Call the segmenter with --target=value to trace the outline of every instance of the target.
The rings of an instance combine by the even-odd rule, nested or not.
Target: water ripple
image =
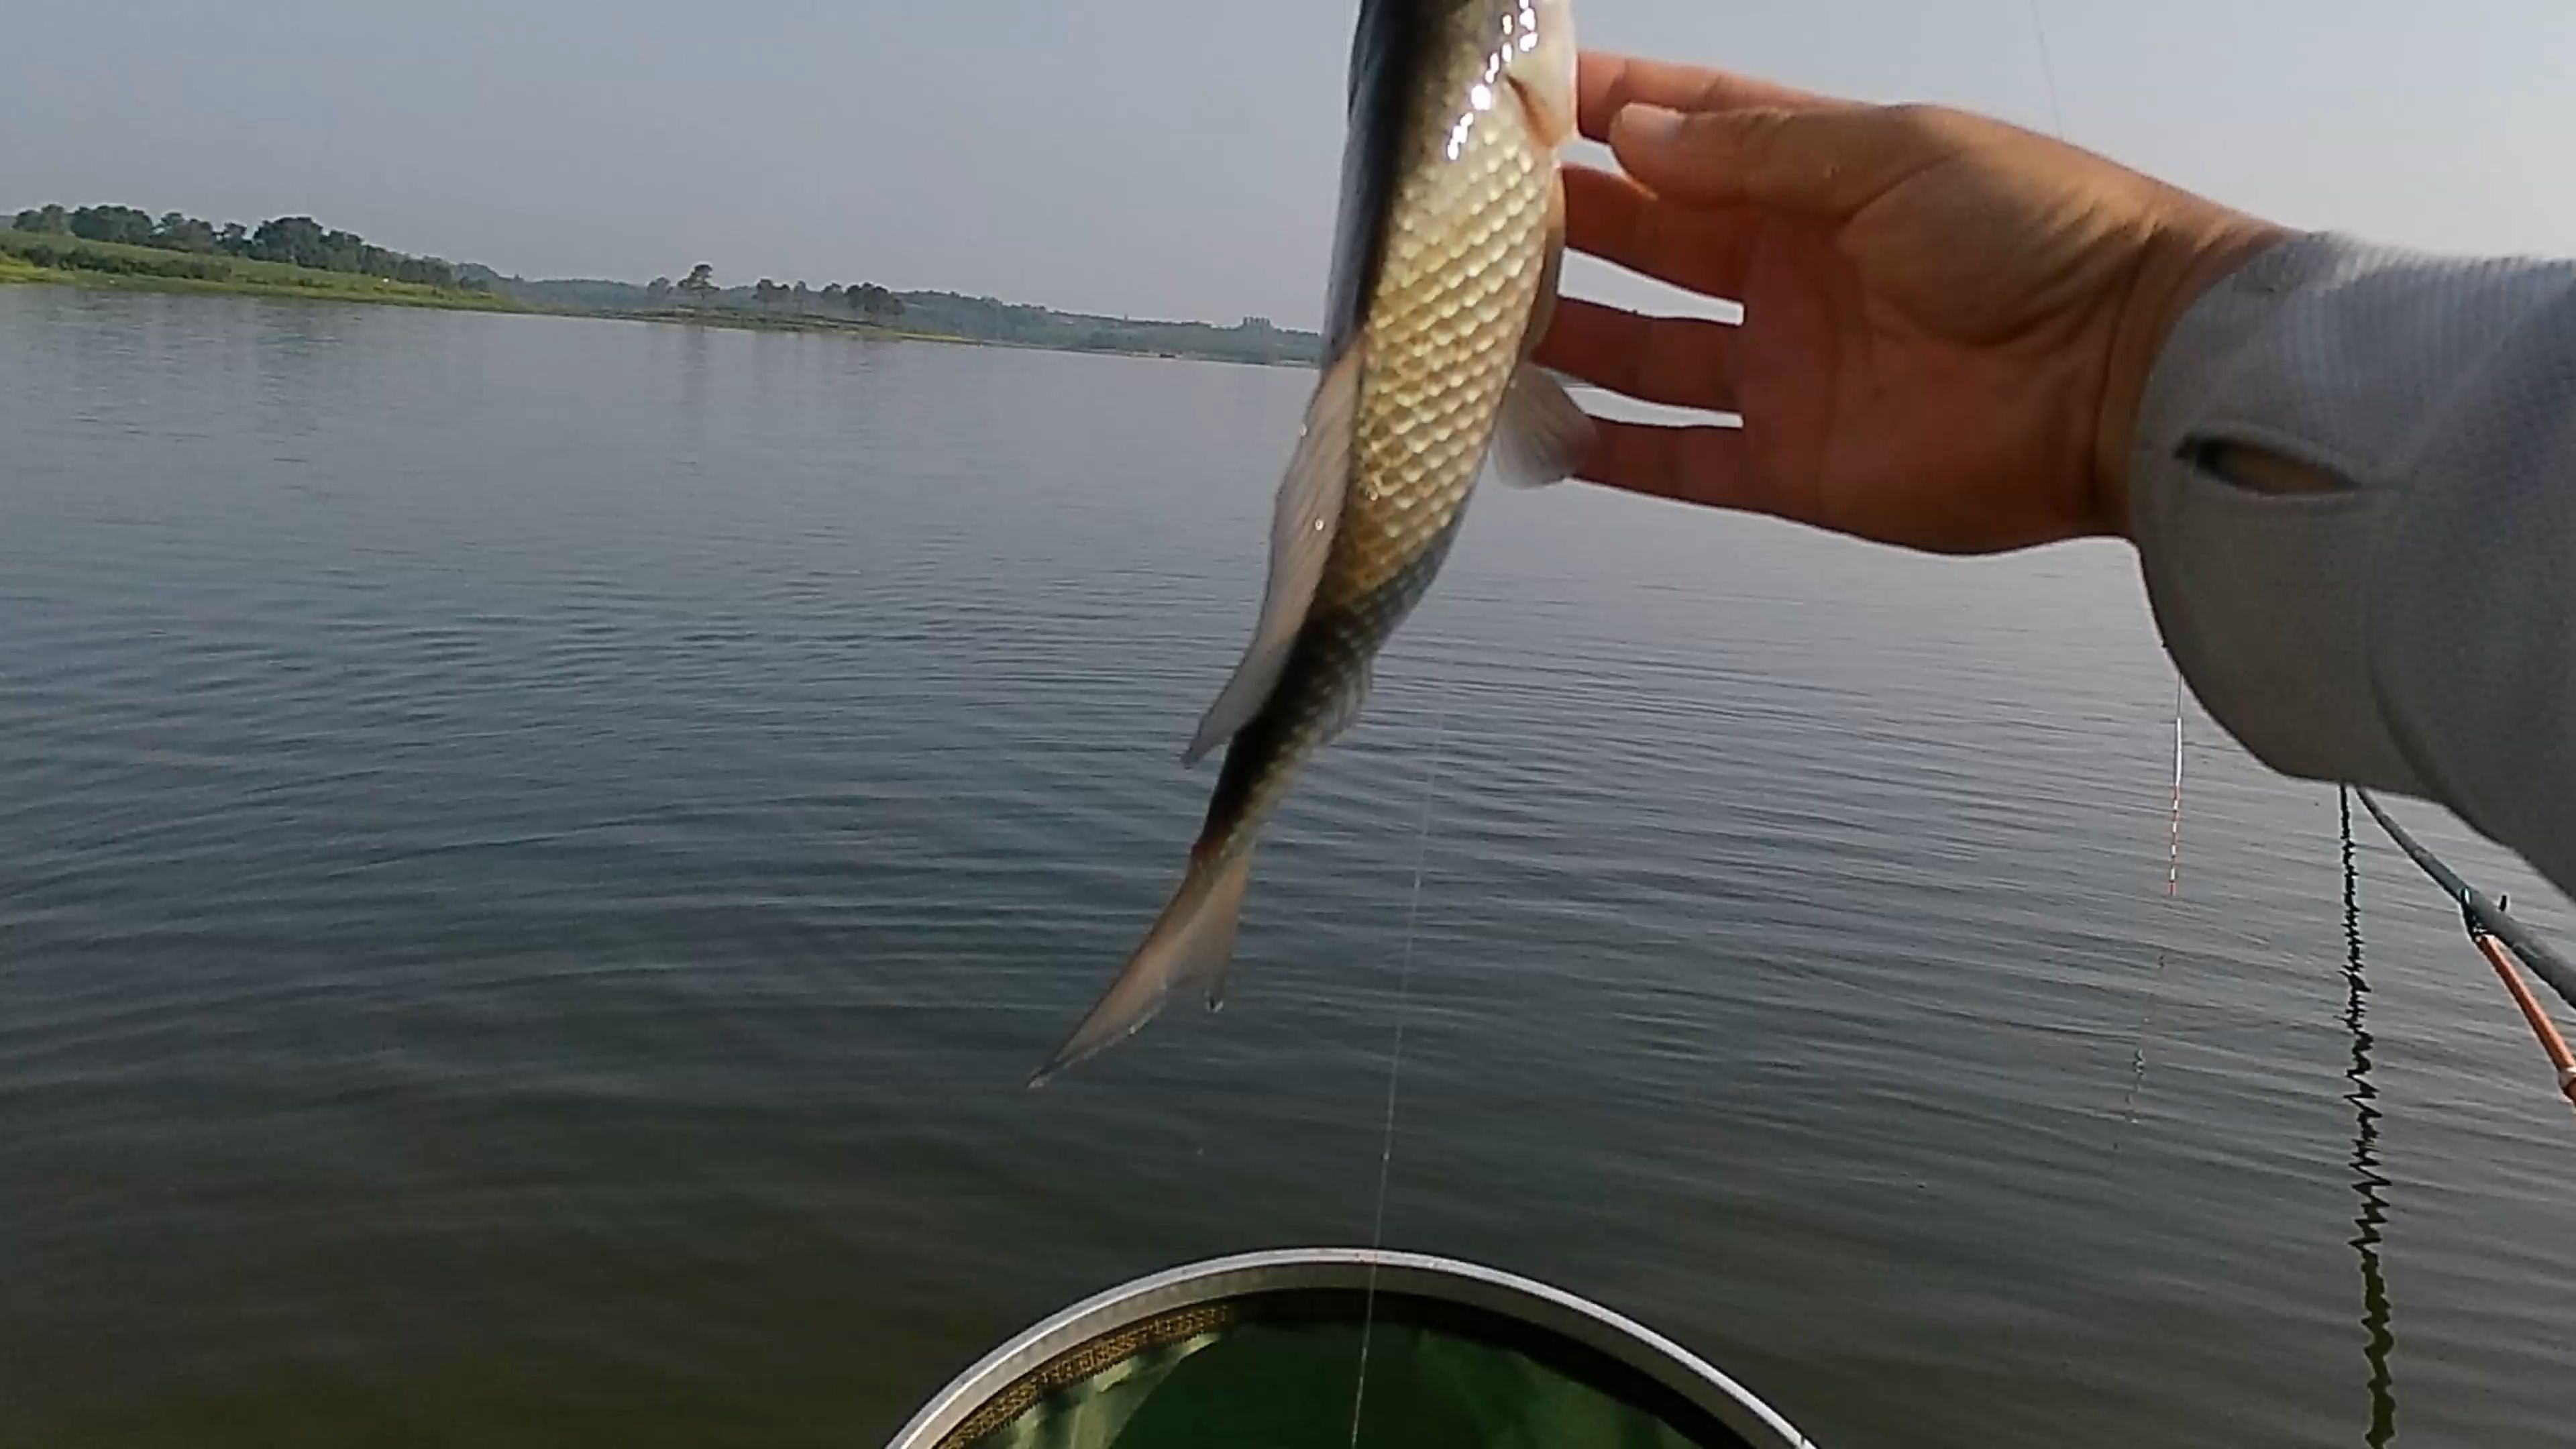
[[[1301,373],[639,326],[16,288],[0,298],[0,1231],[0,1441],[451,1441],[843,1443],[881,1431],[994,1338],[1104,1281],[1197,1254],[1367,1234],[1395,970],[1417,844],[1426,847],[1389,1237],[1560,1279],[1681,1336],[1833,1443],[2346,1443],[2397,1392],[2427,1442],[2538,1442],[2565,1415],[2569,1136],[2438,901],[2364,852],[2374,958],[2364,1047],[2322,792],[2269,777],[2197,716],[2182,900],[2162,898],[2170,686],[2130,563],[2106,545],[1964,566],[1578,490],[1482,499],[1440,588],[1389,653],[1363,724],[1312,770],[1264,849],[1229,1011],[1186,1010],[1044,1094],[1018,1084],[1123,956],[1175,875],[1211,779],[1176,757],[1250,621],[1269,488],[1300,411]],[[2454,831],[2439,843],[2554,930],[2572,923],[2528,876]],[[1427,843],[1413,833],[1435,732],[1443,764]]]

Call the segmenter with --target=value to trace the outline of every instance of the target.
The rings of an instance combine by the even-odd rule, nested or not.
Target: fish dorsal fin
[[[1572,476],[1592,445],[1595,429],[1589,418],[1550,374],[1526,362],[1515,371],[1505,395],[1497,423],[1491,456],[1494,474],[1506,484],[1522,487],[1541,487]]]
[[[1232,677],[1208,710],[1182,759],[1193,765],[1213,747],[1238,732],[1269,701],[1313,601],[1337,532],[1351,469],[1352,446],[1363,346],[1355,342],[1322,375],[1307,411],[1305,425],[1278,492],[1272,528],[1268,583],[1252,638]]]
[[[1382,264],[1387,214],[1392,204],[1407,110],[1414,97],[1428,46],[1429,23],[1420,0],[1361,0],[1349,58],[1345,144],[1341,165],[1338,208],[1323,322],[1326,356],[1337,356],[1357,338]]]

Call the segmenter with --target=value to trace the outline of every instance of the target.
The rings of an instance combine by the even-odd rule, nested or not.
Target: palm
[[[1783,218],[1759,223],[1740,289],[1746,315],[1736,342],[1744,363],[1736,390],[1750,487],[1820,524],[1880,540],[1952,552],[2010,548],[2060,536],[2091,506],[2085,438],[2067,423],[2086,414],[2093,389],[2068,342],[2105,324],[2044,297],[2001,295],[1988,278],[2029,274],[2001,259],[1950,250],[1923,208],[1895,193],[1841,226]]]
[[[1569,244],[1633,270],[1744,305],[1743,325],[1644,316],[1570,299],[1560,306],[1539,360],[1634,398],[1740,414],[1741,430],[1605,423],[1583,476],[1640,491],[1775,514],[1866,537],[1944,552],[1992,551],[2121,528],[2120,450],[2137,380],[2124,370],[2136,345],[2150,271],[2163,281],[2162,233],[2208,229],[2216,209],[2052,141],[1951,111],[1853,106],[1717,73],[1586,56],[1581,98],[1586,134],[1609,139],[1610,121],[1632,100],[1685,111],[1658,139],[1619,137],[1622,161],[1643,166],[1644,178],[1574,168],[1567,173]]]

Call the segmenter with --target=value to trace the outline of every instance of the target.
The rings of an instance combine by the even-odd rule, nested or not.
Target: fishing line
[[[2118,1157],[2121,1145],[2136,1116],[2137,1101],[2141,1091],[2146,1067],[2145,1045],[2152,1034],[2162,999],[2161,985],[2168,954],[2160,950],[2157,955],[2149,990],[2148,1008],[2132,1050],[2132,1075],[2124,1097],[2121,1120],[2112,1137],[2110,1151],[2114,1160]]]
[[[2041,0],[2030,0],[2029,8],[2046,82],[2054,132],[2060,140],[2065,140],[2065,128],[2059,90],[2041,11]]]
[[[1416,853],[1401,951],[1395,1017],[1386,1082],[1379,1169],[1376,1182],[1362,1328],[1349,1443],[1356,1449],[1361,1428],[1366,1378],[1370,1360],[1378,1270],[1376,1256],[1382,1246],[1399,1104],[1400,1070],[1409,1012],[1411,965],[1415,947],[1434,800],[1445,745],[1446,697],[1437,712],[1418,821]]]
[[[2159,949],[2148,989],[2148,1006],[2132,1051],[2132,1074],[2124,1100],[2121,1122],[2113,1137],[2111,1152],[2116,1159],[2121,1142],[2134,1121],[2147,1063],[2145,1052],[2159,1018],[2168,953]],[[2178,895],[2179,847],[2185,767],[2184,687],[2177,671],[2173,728],[2174,748],[2169,832],[2168,901]]]
[[[2148,1005],[2132,1049],[2132,1074],[2124,1100],[2121,1120],[2113,1136],[2110,1152],[2116,1161],[2122,1141],[2134,1123],[2147,1065],[2146,1050],[2155,1032],[2164,995],[2163,984],[2170,953],[2159,948],[2148,988]],[[2174,750],[2170,809],[2167,899],[2169,903],[2178,895],[2179,857],[2186,751],[2184,687],[2178,670],[2175,677]]]
[[[2168,953],[2159,949],[2148,988],[2148,1005],[2132,1048],[2132,1074],[2124,1097],[2120,1122],[2112,1137],[2110,1151],[2116,1162],[2121,1143],[2135,1118],[2147,1062],[2145,1053],[2159,1018]],[[2179,896],[2180,840],[2186,751],[2184,682],[2177,667],[2174,672],[2173,763],[2170,804],[2167,900]],[[2062,142],[2067,139],[2060,89],[2046,30],[2041,0],[2029,0],[2028,10],[2049,103],[2053,134]]]
[[[2175,683],[2174,743],[2175,747],[2172,786],[2168,888],[2168,898],[2178,894],[2179,850],[2185,768],[2184,697],[2183,684],[2177,670]]]

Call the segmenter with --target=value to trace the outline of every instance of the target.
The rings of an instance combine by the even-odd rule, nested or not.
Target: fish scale
[[[1366,315],[1350,488],[1306,633],[1273,701],[1287,717],[1274,739],[1238,740],[1228,755],[1228,774],[1247,752],[1264,759],[1264,779],[1253,781],[1213,846],[1227,852],[1252,836],[1302,759],[1339,732],[1367,678],[1367,663],[1428,589],[1481,471],[1499,402],[1516,366],[1543,265],[1555,171],[1516,107],[1504,102],[1499,74],[1509,36],[1494,28],[1488,50],[1441,44],[1456,60],[1437,78],[1405,128],[1387,245]],[[1481,110],[1456,104],[1480,86],[1492,100]],[[1481,23],[1480,6],[1463,6],[1452,23]]]

